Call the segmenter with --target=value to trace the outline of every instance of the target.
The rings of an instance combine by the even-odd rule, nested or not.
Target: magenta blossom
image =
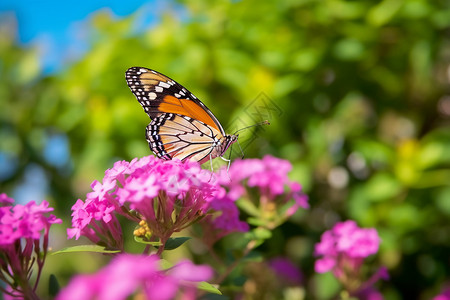
[[[198,282],[208,280],[212,277],[213,273],[212,269],[208,266],[196,266],[189,261],[183,261],[169,269],[165,270],[161,269],[159,257],[155,256],[150,256],[122,254],[113,259],[110,264],[95,274],[89,275],[80,275],[71,280],[68,286],[59,293],[56,299],[61,300],[95,299],[98,300],[118,300],[127,299],[135,294],[146,299],[161,300],[166,300],[173,299],[177,296],[183,296],[183,299],[196,299],[197,287]]]
[[[291,170],[292,166],[289,161],[267,155],[262,159],[255,159],[237,160],[233,162],[229,170],[222,169],[219,178],[220,183],[227,189],[227,197],[232,200],[242,199],[246,199],[247,204],[241,206],[247,213],[261,221],[269,228],[274,228],[283,222],[300,208],[309,208],[307,195],[302,193],[301,185],[289,179],[288,174]]]
[[[0,206],[3,206],[12,204],[14,201],[14,199],[8,197],[6,193],[1,193],[0,196]]]
[[[95,180],[91,186],[94,191],[87,194],[87,198],[84,202],[80,200],[72,207],[72,228],[68,229],[69,238],[85,235],[95,243],[102,241],[111,247],[122,249],[122,234],[116,216],[119,214],[138,223],[142,224],[148,231],[146,236],[156,237],[160,239],[163,244],[174,232],[180,231],[204,216],[208,210],[216,192],[219,188],[218,183],[212,179],[211,171],[203,170],[197,162],[181,162],[177,160],[166,161],[150,156],[128,162],[124,161],[116,162],[113,168],[106,171],[102,183]]]
[[[444,289],[442,293],[434,297],[433,300],[450,300],[450,288],[445,288],[447,289]]]
[[[48,201],[44,201],[39,205],[32,201],[24,205],[12,205],[13,200],[2,193],[0,197],[3,206],[0,209],[0,246],[1,258],[0,263],[2,274],[0,280],[4,281],[9,287],[2,290],[6,297],[17,298],[36,299],[35,292],[46,257],[48,246],[48,240],[49,230],[52,224],[63,222],[54,216],[49,214],[54,209],[49,207]],[[38,269],[36,280],[34,287],[30,285],[29,278],[33,269],[34,262],[36,262]]]
[[[210,247],[221,238],[234,232],[245,232],[249,231],[249,225],[239,219],[239,210],[234,201],[230,199],[227,195],[223,195],[223,198],[217,198],[212,201],[210,207],[212,212],[207,215],[200,223],[203,229],[202,239]]]
[[[349,220],[347,221],[338,223],[330,230],[323,233],[321,237],[321,241],[315,245],[315,255],[321,257],[315,262],[315,271],[322,274],[331,270],[338,280],[354,295],[360,293],[375,294],[372,285],[381,278],[388,279],[387,269],[382,268],[367,281],[362,281],[361,267],[366,257],[377,253],[379,247],[380,241],[377,231],[373,228],[359,228],[355,221]]]
[[[270,267],[274,272],[279,282],[283,285],[301,285],[303,276],[298,267],[291,262],[291,261],[286,258],[282,257],[278,257],[271,259],[268,263]]]
[[[362,229],[358,227],[354,221],[350,220],[349,221],[338,223],[333,227],[333,229],[322,234],[321,241],[315,247],[315,254],[318,256],[322,256],[322,258],[318,259],[315,266],[316,272],[323,273],[332,270],[337,273],[341,272],[339,262],[340,259],[344,259],[355,267],[359,267],[362,263],[364,258],[376,253],[378,250],[380,239],[375,229]]]

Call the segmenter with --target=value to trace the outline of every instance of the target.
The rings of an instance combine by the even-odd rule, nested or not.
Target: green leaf
[[[163,244],[159,241],[148,241],[143,237],[134,236],[134,240],[139,243],[151,245],[155,247],[161,246]]]
[[[175,238],[169,238],[165,245],[164,251],[165,250],[173,250],[177,248],[183,244],[190,239],[192,238],[190,237],[177,237]]]
[[[118,253],[121,251],[119,250],[106,249],[104,246],[94,245],[79,245],[77,246],[76,246],[64,248],[55,252],[51,253],[52,255],[64,253],[83,252],[108,253],[108,254],[113,253]]]
[[[259,216],[260,214],[260,212],[258,208],[248,199],[240,199],[236,201],[237,206],[252,216]]]
[[[319,299],[330,299],[338,293],[340,288],[340,284],[339,283],[336,279],[330,272],[320,274],[318,273],[313,276],[314,280],[318,285],[319,286],[324,287],[328,287],[326,288],[319,289],[318,288],[317,293]]]
[[[266,220],[258,219],[260,218],[249,217],[248,219],[247,217],[247,221],[250,225],[257,226],[264,226],[267,222]]]
[[[229,300],[230,298],[226,296],[222,295],[215,294],[209,293],[204,295],[200,298],[203,300]]]
[[[60,286],[56,277],[54,274],[51,274],[49,277],[49,295],[53,297],[54,297],[59,293],[60,287]]]
[[[386,172],[382,173],[381,172],[376,174],[369,179],[366,184],[366,190],[365,188],[366,195],[370,200],[374,202],[390,200],[399,194],[402,190],[402,186],[399,181],[395,177],[390,174]]]
[[[247,244],[251,242],[253,243],[252,246],[254,248],[258,247],[259,246],[264,243],[265,239],[260,238],[253,232],[255,231],[251,231],[249,232],[248,232],[243,235],[244,237],[244,241],[246,241],[246,245]]]
[[[198,289],[206,292],[215,294],[222,295],[222,293],[215,287],[209,283],[202,281],[204,282],[200,282],[197,287],[198,287]]]
[[[266,240],[271,238],[272,236],[272,232],[270,230],[263,228],[257,228],[252,231],[257,239],[261,239]]]

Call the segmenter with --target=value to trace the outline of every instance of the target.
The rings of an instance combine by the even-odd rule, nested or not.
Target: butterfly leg
[[[211,176],[209,180],[210,182],[211,180],[214,175],[212,160],[212,155],[211,153],[209,154],[210,160],[209,158],[211,170]]]
[[[231,182],[231,178],[229,174],[230,164],[231,166],[231,160],[229,159],[223,158],[225,157],[220,156],[221,159],[228,162],[227,170],[227,174]]]

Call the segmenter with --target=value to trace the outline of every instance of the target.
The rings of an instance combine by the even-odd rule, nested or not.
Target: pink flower
[[[0,280],[4,281],[10,287],[5,290],[5,295],[14,298],[36,299],[35,291],[45,260],[47,252],[49,230],[52,224],[63,222],[54,216],[48,213],[54,210],[49,205],[47,201],[43,201],[39,205],[32,201],[24,205],[19,205],[12,206],[12,199],[3,194],[1,194],[2,202],[5,206],[0,207],[0,249],[2,259],[1,268],[1,272],[6,276],[1,276]],[[38,267],[36,283],[33,287],[29,281],[34,263],[36,263]]]
[[[89,198],[84,202],[79,199],[72,208],[72,228],[67,229],[68,238],[74,238],[78,239],[80,235],[84,235],[93,242],[96,243],[100,242],[100,236],[103,237],[103,242],[109,247],[113,249],[123,249],[123,241],[121,228],[116,216],[114,213],[116,209],[115,205],[106,199],[100,201],[96,195],[91,194],[94,198]]]
[[[336,265],[338,259],[341,255],[351,258],[365,258],[377,252],[379,247],[380,239],[375,229],[362,229],[358,227],[354,221],[350,220],[349,221],[338,223],[334,226],[332,230],[324,232],[319,243],[315,245],[315,254],[318,256],[322,256],[324,257],[316,262],[316,271],[321,273],[329,271]]]
[[[242,207],[255,209],[246,209],[247,213],[265,223],[270,227],[274,227],[296,212],[300,208],[309,208],[307,195],[302,193],[301,185],[289,179],[288,174],[292,168],[291,164],[286,160],[267,155],[262,159],[253,159],[237,160],[232,163],[228,172],[223,168],[219,174],[219,180],[222,186],[226,188],[228,198],[234,201],[238,199],[245,199],[253,203]]]
[[[127,183],[127,188],[130,193],[128,194],[130,195],[128,199],[122,198],[123,203],[127,200],[131,202],[140,202],[148,198],[153,198],[157,196],[159,192],[159,186],[156,182],[156,177],[152,174],[148,174],[148,176],[134,177],[129,177],[130,179]]]
[[[287,174],[292,168],[290,162],[267,155],[262,160],[258,159],[254,159],[238,160],[234,161],[230,168],[229,172],[232,183],[237,183],[246,180],[249,187],[258,187],[260,191],[266,194],[272,198],[276,196],[284,193],[284,187],[289,181]]]
[[[380,292],[373,288],[370,288],[363,291],[364,292],[359,292],[357,295],[358,298],[356,299],[367,300],[384,300],[384,298],[382,294]]]
[[[61,220],[52,215],[46,216],[45,214],[54,210],[48,207],[48,202],[44,200],[39,206],[33,200],[25,205],[18,204],[14,206],[8,206],[0,207],[0,245],[10,245],[21,239],[29,239],[40,240],[42,230],[47,229],[54,223],[61,223]]]
[[[2,206],[12,204],[14,201],[14,199],[8,197],[6,193],[1,193],[0,196],[0,205]]]
[[[290,163],[267,155],[263,160],[253,159],[233,162],[229,173],[231,182],[227,172],[222,170],[217,179],[210,171],[202,169],[197,162],[172,160],[167,161],[148,156],[128,162],[122,161],[116,162],[113,168],[106,171],[102,182],[94,181],[91,186],[93,191],[88,193],[85,201],[79,200],[72,208],[72,227],[67,230],[69,238],[85,236],[95,243],[101,242],[111,247],[122,249],[122,234],[116,215],[121,215],[141,225],[134,233],[154,241],[160,240],[163,245],[174,232],[180,231],[203,218],[207,228],[205,235],[210,237],[210,244],[227,234],[248,231],[249,225],[239,220],[239,211],[235,203],[238,198],[246,195],[248,186],[259,191],[262,208],[273,211],[273,202],[280,208],[281,219],[290,216],[300,207],[308,207],[307,198],[302,192],[299,184],[288,179],[287,174],[291,168]],[[269,224],[275,224],[272,219]]]
[[[336,265],[336,259],[335,259],[331,257],[324,257],[317,260],[316,259],[315,267],[315,271],[319,273],[324,273],[329,271],[333,269]]]
[[[213,271],[210,266],[202,265],[198,266],[194,265],[191,261],[187,260],[183,260],[179,262],[175,267],[171,268],[167,271],[167,275],[181,281],[186,281],[197,282],[206,281],[213,277]]]
[[[229,199],[225,197],[226,198],[216,199],[211,203],[211,208],[217,211],[221,214],[215,218],[212,226],[213,226],[227,232],[245,232],[249,230],[248,224],[244,222],[239,220],[239,211],[234,202]]]
[[[285,285],[300,285],[302,281],[302,274],[297,266],[293,264],[290,260],[282,257],[277,257],[270,260],[269,263],[270,268],[274,271],[278,278],[280,282],[281,282]]]
[[[120,214],[138,223],[142,220],[146,222],[153,236],[160,238],[163,243],[175,232],[179,231],[196,221],[208,211],[215,194],[219,187],[218,183],[211,181],[212,175],[208,170],[202,170],[198,163],[189,161],[183,162],[176,160],[166,161],[149,156],[129,162],[121,161],[115,163],[113,168],[106,171],[102,183],[94,181],[92,185],[93,192],[87,194],[86,201],[77,202],[72,208],[72,228],[67,230],[69,238],[74,237],[78,239],[80,235],[84,235],[97,244],[100,240],[108,245],[121,249],[122,243],[122,234],[116,216]],[[103,240],[108,236],[114,236],[109,240]],[[115,230],[111,234],[107,234],[109,230]]]
[[[207,266],[195,266],[189,261],[183,261],[168,270],[161,270],[160,263],[158,256],[147,256],[126,254],[122,254],[113,259],[110,264],[95,274],[89,275],[80,275],[71,280],[68,286],[59,293],[56,299],[66,300],[77,299],[119,300],[128,298],[139,293],[145,295],[145,299],[164,300],[172,299],[178,294],[189,293],[196,292],[196,282],[208,280],[212,277],[213,273],[211,268]]]
[[[87,198],[92,199],[94,199],[103,200],[108,193],[110,192],[115,188],[116,182],[115,180],[104,180],[104,184],[102,184],[96,180],[95,179],[91,185],[92,190],[93,188],[93,192],[87,194]]]
[[[222,198],[218,198],[213,200],[210,207],[215,213],[211,212],[199,223],[202,225],[203,231],[202,239],[207,245],[211,246],[221,238],[234,232],[247,232],[249,229],[249,225],[239,219],[239,210],[234,202],[224,194]]]
[[[115,162],[113,168],[109,169],[105,171],[105,177],[103,177],[107,180],[116,180],[122,185],[123,185],[125,178],[125,176],[130,174],[132,170],[129,168],[130,164],[132,165],[137,161],[137,157],[130,162],[124,161],[119,161]]]
[[[349,220],[347,221],[338,223],[330,230],[323,233],[320,242],[315,245],[315,255],[321,257],[316,260],[315,267],[316,272],[321,273],[332,271],[335,276],[344,286],[348,285],[348,290],[354,295],[365,292],[372,295],[377,295],[372,288],[372,285],[381,278],[387,279],[388,275],[386,269],[382,268],[367,281],[355,287],[354,282],[362,282],[361,277],[360,270],[365,258],[378,252],[380,241],[377,231],[373,228],[359,228],[355,221]]]
[[[450,288],[446,288],[442,293],[434,297],[433,300],[450,300]]]

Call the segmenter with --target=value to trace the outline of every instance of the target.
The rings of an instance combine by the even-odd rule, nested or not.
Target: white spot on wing
[[[170,85],[167,83],[162,81],[159,83],[159,87],[160,86],[164,88],[170,88]]]
[[[155,100],[157,96],[157,94],[153,92],[151,92],[147,95],[149,95],[149,99],[151,100]]]
[[[143,73],[146,73],[148,71],[146,69],[142,68],[140,68],[139,71]]]
[[[163,91],[163,87],[159,86],[156,86],[155,89],[156,92],[161,93]]]

